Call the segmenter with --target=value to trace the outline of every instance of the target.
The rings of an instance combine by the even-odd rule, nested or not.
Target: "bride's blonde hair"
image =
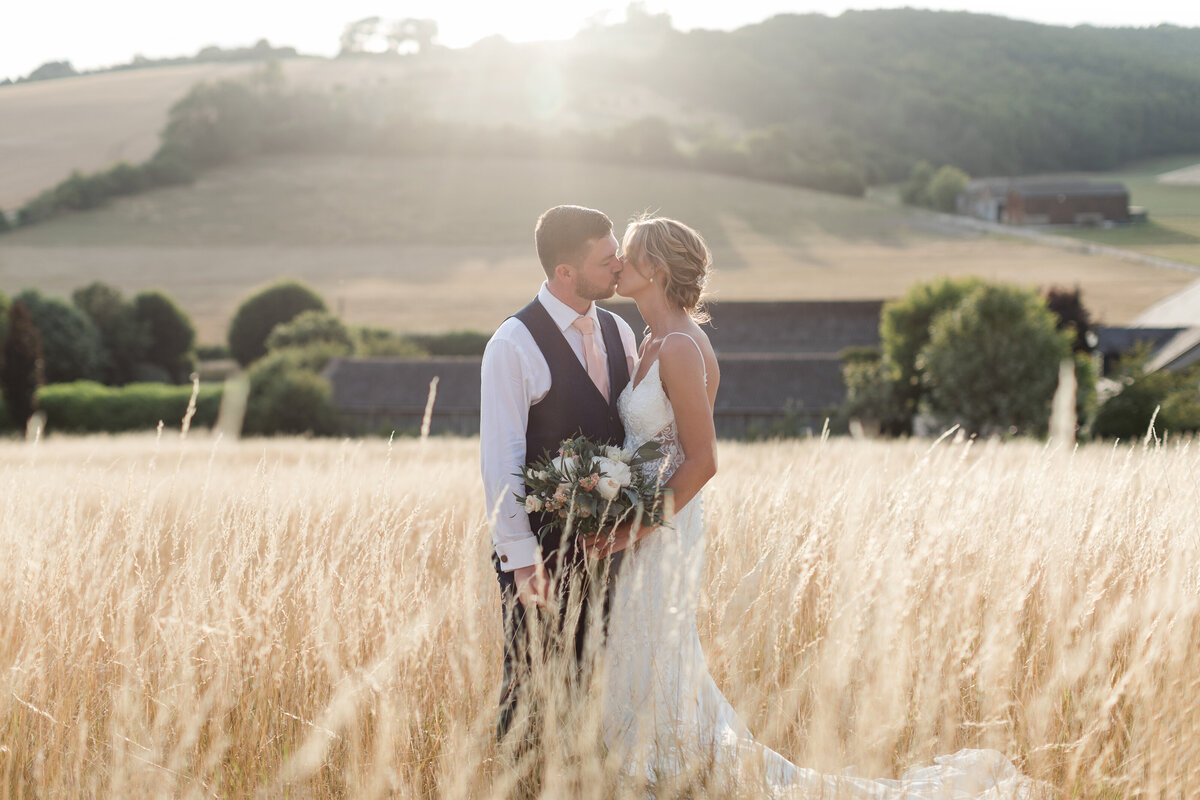
[[[654,277],[662,276],[667,299],[686,311],[697,324],[707,322],[710,318],[704,307],[705,293],[712,259],[711,253],[700,234],[685,224],[673,219],[644,215],[632,220],[623,237],[623,247],[626,257],[636,262],[645,261],[650,267]]]

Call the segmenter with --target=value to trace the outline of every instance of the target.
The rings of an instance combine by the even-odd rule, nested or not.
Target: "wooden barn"
[[[714,411],[719,436],[738,437],[800,426],[819,431],[825,419],[844,399],[840,352],[849,347],[878,346],[878,325],[882,301],[851,301],[843,302],[725,302],[711,306],[712,322],[706,326],[720,363],[722,380]],[[393,430],[413,434],[421,429],[433,378],[438,378],[430,425],[431,433],[476,434],[480,404],[479,357],[429,359],[343,358],[333,359],[323,373],[332,384],[334,401],[345,421],[362,433],[381,433]],[[632,303],[608,304],[609,308],[627,319],[640,338],[644,324]]]
[[[1131,222],[1128,190],[1120,182],[1096,182],[1078,179],[1016,178],[986,178],[971,181],[958,199],[958,213],[994,222],[1018,225],[1053,224],[1062,225],[1094,225],[1109,222]]]

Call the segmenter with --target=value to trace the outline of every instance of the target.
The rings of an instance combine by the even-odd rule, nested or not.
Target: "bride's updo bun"
[[[707,322],[709,317],[703,306],[711,261],[711,253],[700,234],[685,224],[669,218],[642,216],[632,221],[624,234],[623,248],[627,258],[650,269],[652,279],[664,281],[664,290],[668,300],[686,311],[698,323]]]

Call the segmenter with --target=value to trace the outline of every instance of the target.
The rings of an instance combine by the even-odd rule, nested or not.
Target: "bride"
[[[701,304],[711,256],[700,234],[674,219],[644,217],[632,223],[623,237],[624,262],[616,292],[634,300],[649,329],[640,352],[636,374],[618,398],[618,407],[626,432],[626,446],[635,448],[651,440],[658,442],[664,456],[652,466],[673,496],[674,523],[634,536],[624,527],[613,538],[588,542],[594,556],[630,549],[618,578],[605,649],[603,724],[606,746],[620,758],[627,773],[653,782],[682,778],[699,763],[728,771],[781,797],[940,799],[1030,797],[1036,787],[995,750],[965,750],[936,760],[938,765],[911,771],[898,780],[874,780],[822,774],[796,765],[754,740],[708,674],[695,622],[704,563],[702,488],[717,473],[716,440],[712,409],[721,378],[713,348],[698,324],[706,320]]]

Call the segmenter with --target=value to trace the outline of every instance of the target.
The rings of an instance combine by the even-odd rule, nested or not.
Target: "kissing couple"
[[[1037,787],[996,750],[963,750],[892,780],[825,775],[797,765],[755,741],[709,675],[695,622],[705,558],[702,490],[718,471],[713,408],[720,382],[719,361],[701,325],[707,320],[703,305],[712,257],[701,235],[681,221],[645,216],[631,221],[618,242],[610,218],[596,209],[564,204],[545,211],[536,222],[534,240],[545,278],[534,299],[503,322],[487,344],[481,367],[481,467],[500,594],[504,644],[497,733],[503,755],[518,762],[536,751],[553,724],[551,706],[599,707],[598,733],[606,752],[628,776],[652,785],[681,781],[716,767],[761,787],[769,796],[802,798],[1011,799],[1033,797]],[[648,530],[625,523],[603,538],[535,536],[549,520],[543,512],[529,512],[513,499],[525,493],[519,476],[526,465],[580,433],[595,442],[634,449],[656,442],[661,457],[640,467],[659,475],[675,509],[669,523]],[[634,301],[648,328],[640,344],[624,319],[595,305],[616,293]]]

